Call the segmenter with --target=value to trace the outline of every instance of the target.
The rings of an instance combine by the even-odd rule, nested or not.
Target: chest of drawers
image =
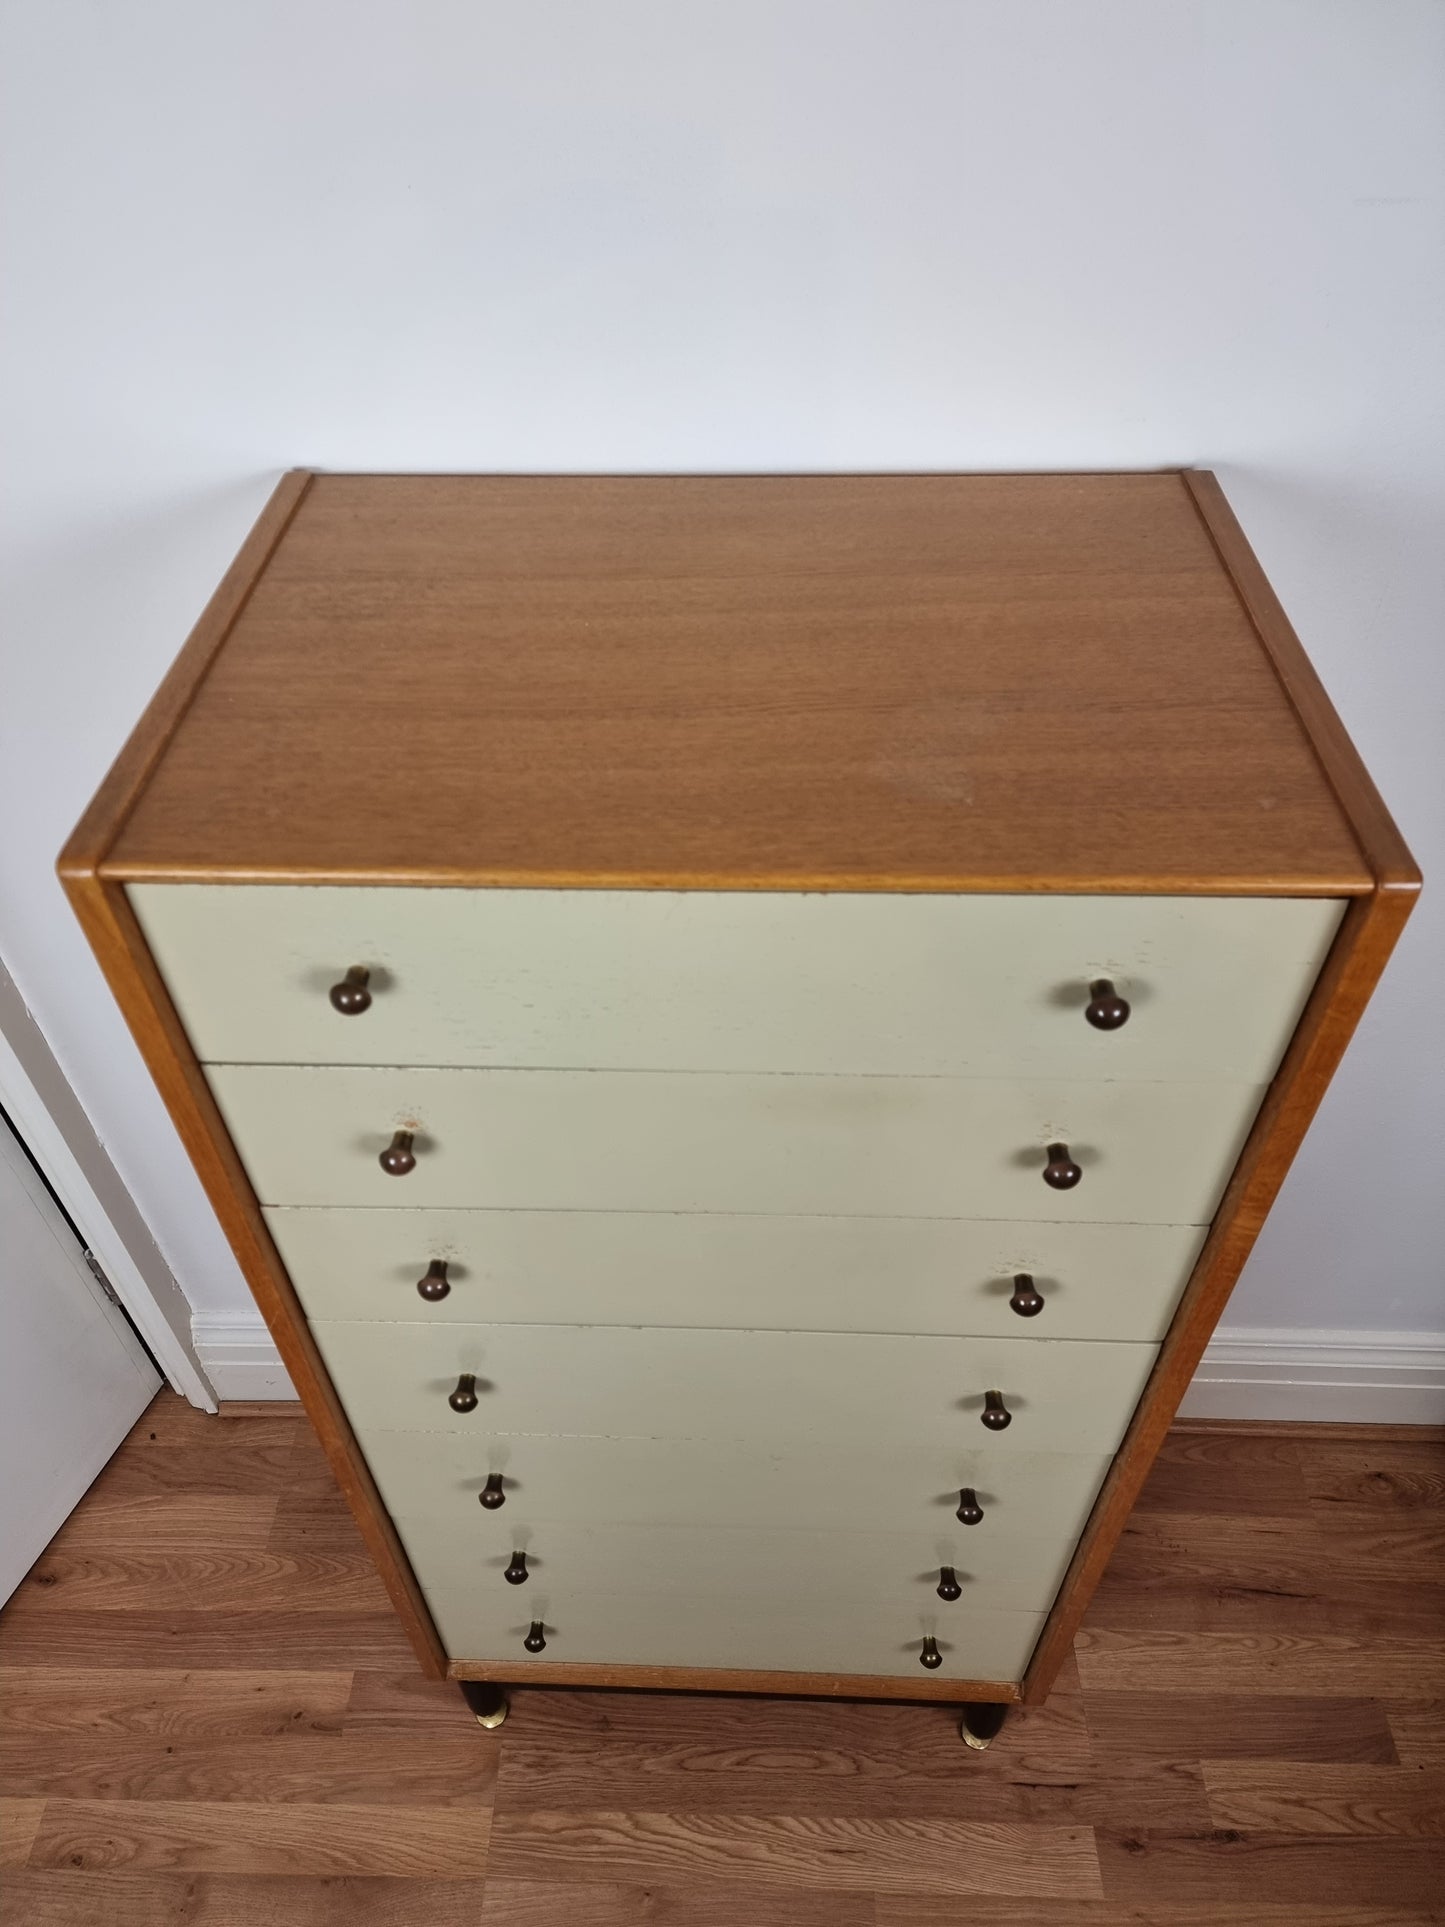
[[[485,1682],[628,1683],[1002,1703],[1044,1695],[1244,1259],[1412,903],[1419,877],[1211,477],[447,478],[292,475],[282,485],[61,858],[60,871],[426,1666],[501,1716]]]

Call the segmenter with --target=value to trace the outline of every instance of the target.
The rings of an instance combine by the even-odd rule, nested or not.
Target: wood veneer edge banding
[[[61,852],[56,867],[62,878],[97,873],[316,477],[314,470],[297,468],[284,473],[180,650],[115,758]]]
[[[122,887],[72,868],[61,877],[64,887],[220,1223],[425,1672],[432,1678],[446,1677],[447,1655],[319,1354],[287,1274],[271,1240],[248,1179]]]
[[[969,1702],[1016,1703],[1021,1697],[1017,1683],[866,1675],[822,1674],[610,1663],[459,1659],[450,1662],[448,1677],[457,1680],[491,1680],[514,1686],[593,1687],[763,1695],[965,1703]]]
[[[1421,874],[1229,503],[1215,473],[1207,470],[1184,470],[1180,477],[1359,845],[1379,887],[1419,891]]]
[[[1349,906],[1282,1065],[1266,1095],[1163,1344],[1156,1365],[1099,1496],[1025,1675],[1022,1698],[1030,1702],[1043,1698],[1071,1648],[1078,1626],[1233,1288],[1416,898],[1414,891],[1382,889],[1372,897],[1355,899]]]

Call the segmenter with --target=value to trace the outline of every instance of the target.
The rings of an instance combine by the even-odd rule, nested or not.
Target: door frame
[[[197,1357],[191,1330],[191,1307],[4,965],[0,961],[0,1105],[40,1169],[172,1389],[198,1408],[214,1414],[219,1404]]]

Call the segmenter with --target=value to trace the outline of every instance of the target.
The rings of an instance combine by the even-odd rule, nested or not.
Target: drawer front
[[[989,1611],[937,1600],[921,1610],[911,1599],[860,1601],[832,1598],[803,1601],[757,1599],[744,1611],[732,1596],[644,1592],[588,1593],[559,1583],[544,1586],[422,1586],[444,1642],[452,1658],[514,1662],[518,1681],[533,1660],[523,1643],[534,1620],[543,1623],[546,1648],[534,1661],[711,1668],[994,1681],[1021,1680],[1043,1625],[1043,1614]],[[923,1636],[935,1636],[942,1662],[934,1674],[924,1674],[918,1659]]]
[[[1021,1336],[1026,1324],[1010,1306],[1015,1274],[1031,1275],[1045,1306],[1026,1325],[1032,1335],[1161,1340],[1205,1234],[1203,1227],[873,1217],[730,1216],[700,1213],[271,1207],[264,1214],[309,1318],[508,1323],[590,1323]],[[447,1265],[444,1298],[424,1300],[416,1286],[438,1259]]]
[[[333,888],[133,884],[128,892],[202,1061],[546,1067],[921,1075],[1172,1078],[1265,1082],[1271,1075],[1340,920],[1339,900]],[[1102,1034],[1083,1020],[1090,981],[1107,976],[1134,1007],[1123,1029]],[[370,970],[371,1006],[362,1014],[336,1014],[327,993],[352,965]]]
[[[772,1608],[785,1599],[804,1612],[814,1600],[891,1600],[912,1613],[959,1605],[964,1609],[1048,1611],[1064,1576],[1074,1545],[1061,1539],[984,1537],[961,1525],[918,1533],[834,1532],[749,1527],[649,1526],[550,1521],[486,1514],[479,1507],[463,1532],[438,1519],[398,1517],[396,1524],[419,1582],[445,1591],[546,1588],[554,1583],[587,1596],[597,1592],[642,1591],[660,1596],[705,1594]],[[944,1601],[936,1590],[947,1568],[960,1588],[959,1599]],[[520,1578],[515,1587],[504,1576],[509,1569]]]
[[[1157,1353],[1153,1345],[1075,1342],[560,1326],[439,1326],[321,1321],[311,1327],[349,1415],[362,1438],[379,1429],[583,1436],[741,1440],[763,1449],[936,1447],[942,1456],[961,1450],[1106,1453],[1117,1447]],[[1013,1418],[1007,1430],[992,1432],[980,1424],[986,1391],[1000,1391]],[[477,1406],[469,1413],[455,1413],[448,1399],[463,1372],[476,1376]]]
[[[391,1515],[436,1522],[469,1540],[485,1515],[504,1539],[514,1518],[523,1524],[610,1521],[620,1526],[698,1526],[850,1532],[872,1528],[924,1536],[954,1531],[961,1490],[970,1489],[985,1517],[962,1532],[966,1556],[981,1556],[994,1538],[1077,1541],[1111,1462],[1109,1454],[1052,1454],[893,1442],[886,1453],[867,1450],[856,1428],[830,1448],[768,1453],[751,1443],[693,1439],[364,1431],[360,1443]],[[487,1516],[478,1500],[492,1474],[502,1477],[502,1507]]]
[[[464,1071],[218,1065],[209,1075],[262,1204],[455,1206],[957,1217],[1202,1224],[1211,1217],[1260,1100],[1259,1089],[1222,1083],[1063,1082],[544,1071]],[[1067,1142],[1084,1174],[1076,1188],[1059,1192],[1042,1182],[1045,1144]],[[402,1178],[386,1175],[377,1160],[397,1127],[417,1133],[415,1169]]]

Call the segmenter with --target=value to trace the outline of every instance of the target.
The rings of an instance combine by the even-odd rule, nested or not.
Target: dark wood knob
[[[501,1508],[506,1503],[502,1473],[494,1472],[489,1475],[483,1488],[479,1495],[479,1501],[484,1509],[493,1510]]]
[[[1042,1173],[1045,1183],[1057,1190],[1070,1190],[1079,1183],[1082,1173],[1080,1167],[1071,1159],[1068,1146],[1062,1143],[1052,1143],[1047,1146],[1047,1160]]]
[[[525,1551],[514,1550],[510,1563],[504,1572],[504,1578],[509,1584],[518,1585],[525,1583],[529,1576]]]
[[[1013,1281],[1014,1289],[1008,1302],[1011,1310],[1021,1317],[1033,1317],[1042,1311],[1045,1302],[1035,1285],[1033,1277],[1028,1274],[1016,1274]]]
[[[942,1665],[942,1655],[939,1651],[936,1638],[932,1636],[925,1636],[922,1641],[922,1648],[920,1654],[920,1663],[925,1669],[934,1670]]]
[[[448,1261],[435,1259],[429,1262],[425,1275],[416,1281],[416,1287],[419,1297],[428,1302],[439,1302],[448,1296],[451,1288],[447,1275]]]
[[[329,991],[329,1001],[336,1011],[345,1015],[363,1014],[371,1006],[372,998],[368,987],[370,974],[368,969],[355,964],[347,970],[343,979],[332,986]]]
[[[456,1387],[449,1395],[448,1402],[452,1410],[460,1414],[470,1413],[477,1408],[476,1375],[471,1373],[462,1373],[459,1377]]]
[[[985,1427],[995,1431],[1001,1431],[1010,1425],[1012,1416],[1005,1406],[1002,1394],[995,1390],[985,1392],[985,1402],[981,1417],[981,1421]]]
[[[957,1578],[955,1569],[950,1566],[944,1566],[940,1569],[939,1582],[936,1589],[938,1597],[946,1601],[955,1601],[961,1596],[962,1588]]]
[[[979,1505],[974,1488],[962,1488],[959,1495],[960,1502],[955,1515],[964,1525],[974,1525],[981,1522],[984,1516],[983,1509]]]
[[[1098,979],[1090,983],[1090,1001],[1085,1010],[1086,1021],[1094,1028],[1105,1031],[1117,1030],[1128,1021],[1131,1007],[1127,1001],[1117,993],[1112,982],[1107,979]]]
[[[398,1129],[394,1133],[391,1143],[379,1156],[379,1163],[384,1172],[397,1176],[407,1175],[415,1168],[416,1160],[413,1150],[414,1134],[410,1131]]]
[[[544,1623],[540,1621],[531,1622],[529,1630],[523,1642],[525,1649],[531,1653],[539,1653],[545,1650],[546,1644]]]

